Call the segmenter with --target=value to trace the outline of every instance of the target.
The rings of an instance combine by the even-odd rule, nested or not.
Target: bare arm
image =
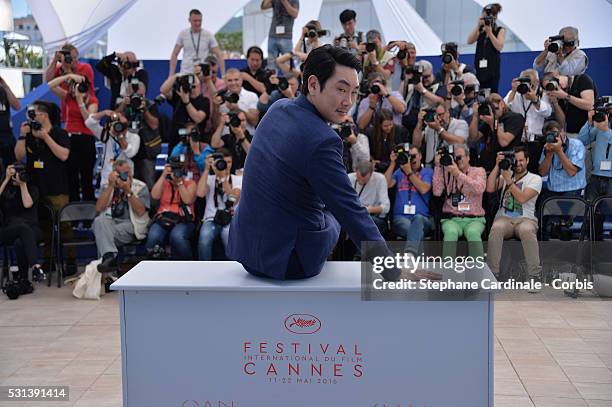
[[[259,120],[259,111],[256,109],[249,109],[245,112],[247,119],[248,123],[249,123],[254,126],[256,126]]]
[[[289,15],[293,18],[297,18],[299,10],[298,8],[294,7],[290,4],[288,0],[282,0],[282,3],[286,10]]]
[[[182,46],[176,43],[171,54],[169,65],[169,77],[171,77],[175,74],[176,70],[177,61],[178,55],[180,52],[182,48]]]
[[[210,144],[212,148],[216,149],[220,148],[224,146],[224,142],[221,138],[224,127],[224,123],[223,120],[220,120],[218,125],[211,137],[211,142]]]
[[[160,87],[160,93],[164,94],[168,99],[172,99],[172,93],[173,95],[172,88],[173,86],[177,76],[176,74],[170,74],[169,76],[163,83]]]
[[[220,71],[224,77],[225,72],[225,61],[219,47],[215,47],[211,49],[213,53],[219,62]]]
[[[491,42],[497,50],[497,51],[501,52],[504,46],[505,38],[505,29],[502,28],[498,33],[497,37],[493,34],[492,29],[489,33],[488,31],[488,36],[491,41]]]
[[[19,110],[21,106],[19,100],[17,99],[12,91],[8,85],[7,86],[1,78],[0,80],[0,84],[4,89],[6,93],[7,98],[10,105],[14,110]]]
[[[480,21],[480,17],[478,21],[478,22],[474,29],[471,32],[468,37],[467,42],[468,44],[472,44],[476,42],[480,33],[480,26],[481,28]]]
[[[181,199],[185,204],[189,205],[193,203],[195,201],[196,197],[196,187],[195,183],[191,183],[187,188],[184,183],[180,183],[178,187],[179,192]]]
[[[102,212],[108,208],[111,202],[112,197],[114,189],[114,185],[109,182],[105,189],[101,192],[99,197],[96,203],[96,210],[98,213]]]
[[[25,209],[31,208],[34,204],[33,200],[30,194],[26,183],[22,183],[20,186],[20,192],[23,205]]]
[[[210,167],[207,159],[204,171],[199,180],[197,186],[196,193],[197,197],[203,198],[207,195],[209,190],[208,183],[208,182]]]
[[[260,10],[264,10],[272,8],[273,4],[272,5],[272,0],[262,0],[260,8],[262,9]]]
[[[508,189],[508,190],[521,205],[525,203],[538,195],[538,191],[531,188],[527,188],[523,191],[513,182]]]

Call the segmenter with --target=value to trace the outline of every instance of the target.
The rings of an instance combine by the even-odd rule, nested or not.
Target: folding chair
[[[548,240],[547,232],[547,222],[549,217],[561,217],[571,219],[571,225],[569,229],[572,239],[576,237],[580,240],[584,240],[586,232],[586,228],[590,223],[590,207],[586,200],[580,197],[551,197],[543,201],[539,215],[540,240]]]
[[[58,270],[58,277],[57,286],[60,288],[63,282],[64,268],[64,257],[63,253],[65,247],[72,247],[95,246],[96,242],[92,230],[87,236],[74,238],[69,241],[64,241],[65,237],[62,235],[60,226],[62,222],[92,222],[96,216],[96,206],[94,201],[84,201],[82,202],[73,202],[66,205],[60,210],[57,216],[55,226],[57,234],[57,248]]]
[[[591,240],[594,241],[599,239],[597,231],[600,230],[600,225],[596,224],[600,221],[602,222],[601,229],[602,234],[601,238],[604,240],[612,239],[612,196],[607,195],[597,198],[592,204],[592,212],[593,216],[591,218]]]

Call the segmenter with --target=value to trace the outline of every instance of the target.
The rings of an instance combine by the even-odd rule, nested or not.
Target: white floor
[[[564,407],[569,406],[612,407],[612,302],[593,298],[571,299],[561,295],[542,301],[497,301],[495,323],[495,407],[509,406]],[[39,286],[34,294],[24,296],[15,301],[9,301],[4,294],[0,294],[0,385],[70,385],[70,402],[0,402],[0,406],[66,406],[91,407],[121,406],[121,368],[118,300],[116,293],[108,294],[100,301],[75,300],[67,287],[61,288]]]

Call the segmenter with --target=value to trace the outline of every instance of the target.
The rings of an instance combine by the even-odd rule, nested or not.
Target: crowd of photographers
[[[67,44],[56,53],[44,75],[49,87],[61,99],[61,106],[40,100],[29,106],[15,146],[0,136],[1,157],[6,166],[0,188],[1,228],[0,243],[21,242],[17,249],[22,276],[30,268],[41,269],[35,254],[35,243],[51,230],[39,224],[35,208],[41,202],[58,211],[70,201],[95,201],[99,214],[92,224],[101,261],[99,272],[116,270],[119,247],[142,240],[150,258],[212,260],[216,239],[226,246],[234,207],[239,204],[243,169],[259,120],[276,100],[301,96],[301,63],[330,33],[315,20],[307,23],[294,45],[291,34],[299,8],[299,0],[264,0],[260,7],[273,9],[266,63],[262,49],[254,45],[246,50],[247,67],[226,69],[214,35],[202,28],[202,13],[194,8],[189,15],[190,27],[180,32],[171,54],[169,75],[159,90],[150,88],[147,70],[132,52],[111,53],[94,66],[110,85],[111,101],[98,101],[93,84],[94,68],[80,61],[77,48]],[[407,249],[418,251],[424,239],[438,229],[444,242],[455,242],[464,236],[475,254],[482,253],[482,239],[487,237],[492,270],[498,274],[502,241],[515,237],[522,242],[531,277],[539,274],[537,210],[543,198],[553,196],[585,196],[589,201],[612,192],[612,133],[609,126],[612,98],[599,97],[592,79],[587,75],[588,59],[579,46],[578,29],[568,26],[544,41],[544,50],[514,79],[506,96],[499,95],[500,55],[504,45],[505,29],[497,24],[500,4],[485,5],[466,43],[477,43],[473,66],[461,60],[455,41],[441,45],[441,69],[435,73],[430,62],[418,59],[416,46],[406,41],[384,42],[378,30],[358,31],[356,12],[347,9],[340,14],[341,33],[332,42],[358,56],[363,66],[358,99],[343,123],[332,125],[344,142],[344,161],[351,183],[381,232],[390,239],[405,240]],[[20,107],[7,85],[0,79],[0,135],[10,134],[9,107]],[[154,167],[164,141],[168,144],[168,159],[160,175]],[[165,102],[171,105],[172,115],[165,119],[158,108]],[[184,52],[179,74],[175,72],[180,50]],[[96,155],[96,142],[103,144],[102,157]],[[74,253],[68,253],[69,271],[74,262]],[[62,226],[67,237],[72,232],[69,225]],[[450,256],[454,245],[444,245]]]

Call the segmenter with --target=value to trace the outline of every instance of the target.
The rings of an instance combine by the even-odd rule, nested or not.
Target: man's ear
[[[308,84],[309,94],[313,95],[317,95],[320,91],[320,88],[318,78],[314,75],[310,75],[308,78]]]

